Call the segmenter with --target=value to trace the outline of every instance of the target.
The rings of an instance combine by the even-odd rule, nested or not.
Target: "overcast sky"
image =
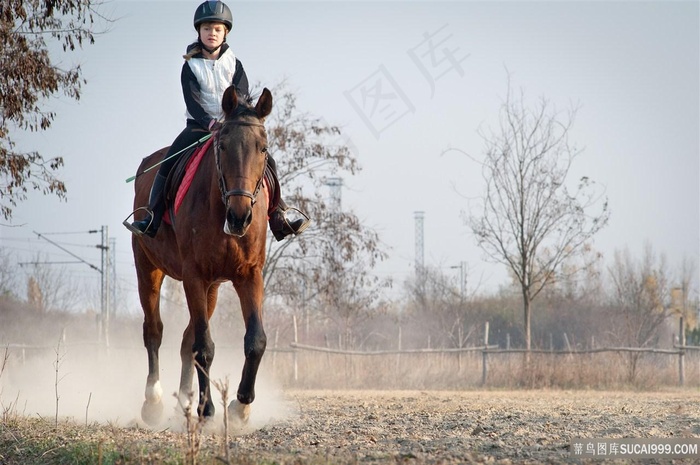
[[[594,245],[610,261],[615,250],[626,248],[639,255],[647,241],[675,267],[685,256],[697,262],[700,255],[699,2],[295,2],[228,2],[234,13],[234,28],[228,40],[252,81],[270,87],[284,79],[297,92],[299,108],[344,128],[344,141],[351,145],[364,170],[358,176],[344,179],[342,203],[380,233],[391,257],[377,272],[394,278],[398,285],[412,273],[414,258],[414,211],[425,211],[424,235],[425,263],[459,275],[449,267],[468,262],[470,283],[481,281],[484,289],[495,289],[505,282],[505,270],[485,261],[462,217],[470,198],[482,194],[484,185],[479,164],[459,152],[467,152],[478,161],[485,147],[477,129],[495,128],[509,73],[513,88],[522,89],[531,101],[543,96],[562,111],[572,104],[580,106],[571,137],[584,151],[573,167],[572,180],[585,175],[605,187],[612,213],[609,225],[597,236]],[[68,202],[36,195],[15,210],[12,227],[0,227],[1,244],[28,261],[33,251],[44,250],[49,260],[65,260],[68,256],[31,233],[80,232],[106,225],[116,241],[118,274],[130,311],[138,311],[130,235],[120,223],[131,212],[133,185],[124,181],[134,173],[142,157],[171,142],[185,124],[179,77],[184,48],[196,38],[191,17],[199,1],[111,1],[103,11],[117,22],[77,55],[61,58],[65,64],[80,62],[87,82],[81,101],[53,100],[49,105],[59,114],[50,131],[18,137],[22,149],[64,157],[66,165],[60,175],[68,184]],[[99,267],[98,237],[78,234],[52,237]],[[99,276],[86,265],[65,265],[65,272],[98,284]],[[368,88],[395,97],[378,102],[368,98]]]

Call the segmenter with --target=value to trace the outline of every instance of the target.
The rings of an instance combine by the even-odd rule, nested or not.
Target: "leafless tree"
[[[408,306],[413,325],[420,329],[432,347],[451,348],[464,348],[470,339],[474,340],[477,328],[473,310],[473,301],[477,298],[474,290],[466,290],[462,295],[462,285],[449,278],[438,268],[424,267],[421,273],[407,280],[405,284],[409,300]]]
[[[662,328],[669,314],[668,309],[670,298],[669,275],[665,257],[656,255],[647,243],[641,260],[637,261],[633,259],[628,249],[616,251],[613,265],[610,270],[612,289],[612,305],[613,313],[609,319],[609,332],[618,344],[630,347],[648,347],[656,345]],[[628,378],[632,382],[635,376],[640,353],[629,353]]]
[[[17,284],[16,273],[12,263],[13,262],[11,254],[7,249],[0,248],[0,296],[16,296],[15,291],[16,293]]]
[[[39,311],[43,313],[54,311],[65,311],[73,309],[84,299],[86,294],[75,281],[71,279],[71,275],[66,271],[65,267],[52,266],[41,253],[34,256],[31,269],[28,279],[28,300]]]
[[[470,212],[468,222],[480,246],[491,259],[506,265],[516,278],[522,293],[525,345],[528,351],[531,345],[530,331],[532,302],[543,289],[558,279],[557,275],[565,272],[561,265],[568,259],[581,251],[585,244],[607,223],[609,216],[607,199],[598,192],[590,178],[583,176],[572,190],[567,185],[573,161],[581,153],[568,141],[576,111],[575,107],[562,116],[544,97],[533,107],[527,106],[523,92],[514,98],[509,86],[507,97],[500,110],[500,126],[497,132],[481,133],[486,145],[483,169],[486,188],[481,201],[481,208]]]
[[[698,325],[696,308],[698,308],[697,270],[695,262],[692,259],[685,257],[680,266],[678,275],[674,280],[674,288],[672,289],[673,305],[673,309],[676,314],[683,317],[687,328],[692,329]]]
[[[292,312],[317,308],[320,316],[327,317],[335,310],[337,317],[346,322],[352,320],[347,312],[359,314],[377,301],[378,289],[387,284],[370,273],[375,264],[386,256],[377,233],[363,223],[355,213],[337,204],[330,196],[327,185],[330,178],[355,175],[360,169],[351,142],[343,136],[340,128],[299,110],[294,92],[284,83],[275,86],[273,112],[266,122],[269,150],[276,160],[283,194],[288,204],[296,206],[309,213],[312,224],[302,235],[278,243],[270,236],[264,273],[266,300],[289,306]]]

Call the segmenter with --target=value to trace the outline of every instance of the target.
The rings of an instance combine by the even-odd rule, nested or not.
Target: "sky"
[[[507,282],[504,267],[487,261],[464,221],[472,200],[482,194],[485,185],[479,163],[485,144],[478,131],[497,127],[499,109],[510,85],[535,103],[542,96],[562,111],[573,105],[579,108],[570,139],[584,150],[571,169],[572,180],[587,176],[604,188],[612,210],[609,225],[595,237],[594,247],[610,261],[615,250],[627,249],[639,256],[645,244],[666,255],[672,268],[688,257],[698,263],[700,255],[700,91],[700,10],[697,2],[470,2],[229,1],[235,24],[228,41],[252,81],[271,88],[283,80],[297,93],[299,109],[343,128],[342,141],[350,146],[363,168],[357,177],[343,177],[342,204],[379,233],[390,257],[375,270],[380,276],[393,278],[395,295],[401,295],[402,282],[412,275],[415,257],[414,212],[424,211],[424,262],[458,278],[460,262],[467,263],[469,286],[492,291]],[[46,261],[65,261],[66,254],[32,232],[44,233],[87,261],[99,266],[98,236],[81,233],[106,225],[115,239],[117,276],[124,296],[122,311],[139,313],[129,232],[120,224],[132,210],[133,185],[124,181],[135,172],[141,158],[170,143],[184,126],[184,110],[179,81],[183,49],[196,38],[191,18],[199,1],[146,1],[114,0],[100,11],[117,20],[79,53],[58,58],[65,66],[80,62],[86,82],[80,101],[53,99],[46,104],[58,114],[49,131],[16,136],[21,149],[64,157],[65,166],[59,174],[68,187],[68,202],[35,194],[15,209],[11,225],[0,227],[0,243],[20,261],[31,261],[38,250]],[[100,275],[84,264],[59,265],[63,272],[97,286]],[[372,89],[389,98],[372,100]]]

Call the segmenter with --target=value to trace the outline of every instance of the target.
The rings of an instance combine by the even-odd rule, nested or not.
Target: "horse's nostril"
[[[250,207],[248,207],[246,213],[246,217],[244,223],[244,227],[245,227],[249,226],[252,221],[252,208]]]
[[[236,218],[233,212],[229,209],[227,212],[226,218],[228,223],[233,226],[234,225],[236,224]]]

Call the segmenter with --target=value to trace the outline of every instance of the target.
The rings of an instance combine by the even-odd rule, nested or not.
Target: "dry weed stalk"
[[[2,391],[2,386],[0,383],[0,406],[2,409],[2,423],[6,423],[12,418],[17,417],[17,407],[19,399],[19,391],[16,398],[6,406],[2,403],[1,399]],[[1,379],[6,368],[9,360],[9,347],[6,347],[3,354],[2,360],[0,363],[0,379]]]
[[[206,372],[202,368],[200,364],[193,358],[193,362],[196,368],[199,368],[209,380],[214,387],[220,394],[222,398],[224,430],[224,439],[223,443],[224,455],[223,457],[217,457],[218,460],[226,464],[230,464],[230,453],[228,445],[229,433],[228,413],[228,409],[230,385],[230,381],[228,375],[222,380],[211,380]]]
[[[194,391],[190,391],[185,405],[180,396],[176,393],[173,394],[177,400],[179,406],[185,419],[186,433],[186,452],[185,463],[189,465],[196,465],[201,445],[201,437],[204,421],[198,414],[196,421],[193,417],[192,410],[194,395]]]
[[[87,428],[88,424],[88,413],[91,400],[92,392],[90,392],[89,397],[87,403],[85,417],[85,425]]]
[[[56,355],[56,359],[54,363],[55,373],[55,427],[58,428],[59,401],[60,399],[58,387],[60,382],[64,377],[59,377],[60,368],[63,362],[63,358],[65,357],[65,352],[62,356],[60,353],[61,343],[65,333],[59,338],[55,351]]]
[[[220,394],[222,398],[223,411],[224,433],[223,450],[224,448],[224,457],[217,457],[217,459],[227,464],[230,464],[230,452],[228,444],[229,439],[228,418],[229,388],[230,384],[228,375],[223,380],[211,381],[212,384]]]
[[[1,378],[6,368],[9,358],[9,346],[6,346],[4,352],[2,360],[2,362],[0,365],[0,378]]]

